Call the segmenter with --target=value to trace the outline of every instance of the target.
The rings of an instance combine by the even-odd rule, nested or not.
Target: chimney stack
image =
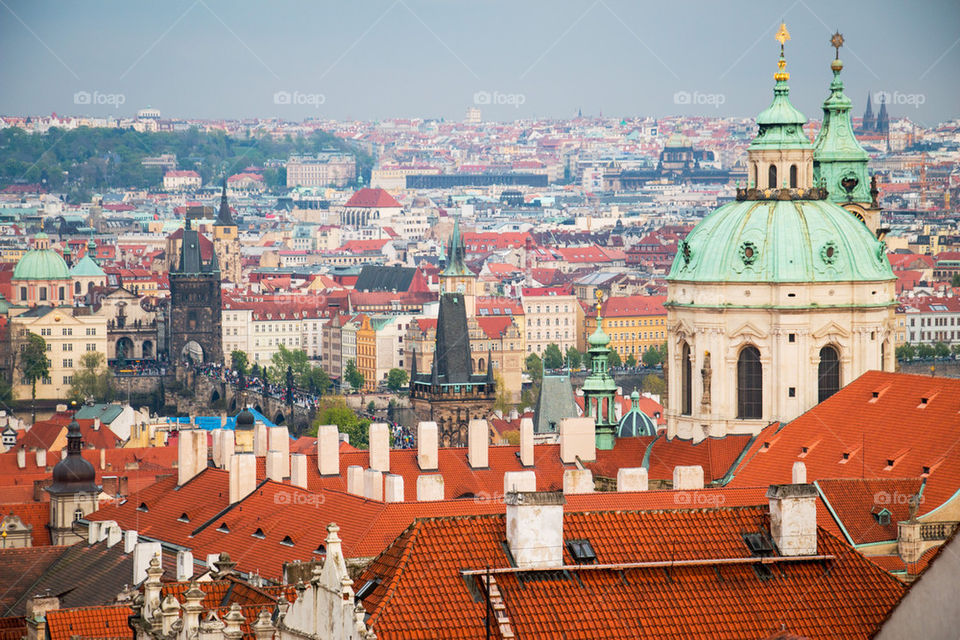
[[[392,474],[384,474],[384,501],[389,503],[404,502],[404,481],[402,475]]]
[[[281,456],[280,461],[282,477],[286,478],[290,476],[289,462],[290,442],[289,432],[287,426],[272,427],[268,431],[268,437],[269,441],[268,450],[280,452]]]
[[[178,440],[178,485],[182,486],[207,467],[207,440],[206,431],[199,429],[180,430]]]
[[[637,468],[622,468],[618,470],[617,479],[617,492],[627,492],[648,491],[648,472],[646,468],[639,467]]]
[[[697,465],[695,466],[675,466],[673,472],[673,490],[700,490],[704,488],[704,475],[702,466]]]
[[[436,422],[428,421],[418,423],[417,432],[417,442],[418,450],[417,461],[421,471],[438,470],[438,427]]]
[[[230,462],[229,477],[229,501],[231,505],[241,501],[256,489],[256,472],[257,466],[255,454],[248,452],[234,454]]]
[[[265,456],[268,449],[268,438],[266,425],[262,422],[255,422],[254,431],[254,456],[261,457]]]
[[[282,452],[273,450],[267,450],[265,465],[266,467],[266,477],[275,482],[282,483],[284,478],[284,458]]]
[[[563,494],[578,494],[593,493],[595,488],[591,470],[580,468],[564,469],[563,480]]]
[[[320,476],[337,476],[340,474],[339,465],[339,435],[337,425],[320,425],[318,429],[317,442],[317,450],[318,468]]]
[[[522,570],[560,568],[563,564],[563,506],[566,500],[561,492],[511,492],[506,495],[506,536],[511,553],[518,568]]]
[[[442,475],[438,473],[437,474],[419,475],[417,478],[417,501],[423,502],[444,500],[445,495],[444,480]]]
[[[385,423],[371,423],[369,429],[369,467],[387,474],[390,469],[390,434],[389,425]]]
[[[366,469],[363,473],[363,495],[367,500],[383,501],[383,473],[376,469]]]
[[[19,469],[24,469],[26,465],[26,453],[25,449],[22,444],[17,451],[17,465]]]
[[[127,554],[133,552],[138,542],[138,532],[135,530],[128,530],[123,532],[124,553]]]
[[[806,468],[804,462],[800,461],[795,461],[792,467],[792,484],[807,484],[807,479]]]
[[[305,489],[308,487],[307,480],[307,458],[306,454],[296,453],[290,456],[291,465],[290,480],[291,485]]]
[[[194,562],[192,552],[188,550],[181,550],[177,552],[176,581],[186,581],[192,578],[194,570]]]
[[[811,484],[790,484],[786,485],[770,485],[767,494],[769,502],[771,536],[782,556],[792,556],[815,555],[817,550],[816,502],[818,495],[817,489]]]
[[[486,420],[471,419],[468,424],[468,463],[472,469],[485,469],[489,467],[488,457],[489,437],[489,428]]]
[[[99,463],[101,471],[106,470],[106,460],[105,449],[99,449]]]
[[[520,424],[520,462],[523,467],[533,467],[535,463],[534,460],[534,426],[531,418],[522,418]]]
[[[47,450],[44,448],[38,448],[35,452],[35,460],[37,468],[46,468],[47,464]],[[66,452],[65,447],[62,451]]]
[[[362,496],[363,494],[364,483],[363,474],[363,467],[359,465],[350,465],[347,469],[347,492],[354,495]]]
[[[503,480],[504,484],[504,497],[511,492],[536,492],[536,475],[534,471],[529,471],[521,471],[505,472]]]
[[[221,437],[221,449],[219,467],[221,469],[229,469],[230,460],[234,456],[236,449],[236,441],[235,432],[232,430],[225,430]]]
[[[137,542],[133,551],[133,585],[138,585],[147,578],[147,571],[151,560],[156,556],[162,567],[162,561],[161,544],[158,542]]]
[[[585,417],[577,418],[561,418],[559,428],[560,455],[562,463],[571,464],[576,462],[578,457],[582,462],[593,462],[596,458],[596,448],[595,423],[593,418]]]

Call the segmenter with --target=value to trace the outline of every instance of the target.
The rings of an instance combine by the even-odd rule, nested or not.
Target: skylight
[[[568,551],[577,564],[586,564],[593,563],[596,559],[596,554],[592,547],[591,543],[587,540],[570,540],[566,542]]]

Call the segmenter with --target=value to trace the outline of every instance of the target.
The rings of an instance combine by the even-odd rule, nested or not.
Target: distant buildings
[[[163,189],[166,191],[179,191],[194,190],[200,188],[202,181],[200,176],[196,171],[188,170],[172,170],[165,173],[163,179]]]
[[[323,152],[313,156],[293,156],[287,162],[286,167],[287,187],[342,187],[356,180],[356,161],[354,155],[336,152]]]

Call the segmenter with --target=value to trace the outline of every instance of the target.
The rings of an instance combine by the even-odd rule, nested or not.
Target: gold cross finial
[[[836,52],[836,59],[839,59],[839,48],[843,47],[844,41],[844,36],[837,31],[831,38],[830,43],[835,48]]]
[[[786,27],[785,22],[782,22],[778,31],[775,37],[780,43],[782,49],[786,40],[790,40],[790,35]]]

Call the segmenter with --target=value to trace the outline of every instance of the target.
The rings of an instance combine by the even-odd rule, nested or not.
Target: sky
[[[159,109],[163,117],[202,118],[280,117],[287,120],[421,118],[463,119],[468,107],[479,106],[485,120],[507,121],[537,117],[568,118],[578,114],[623,117],[683,115],[753,117],[770,102],[779,46],[773,36],[784,19],[792,37],[786,44],[792,102],[810,118],[819,118],[830,79],[830,35],[838,29],[847,40],[839,54],[845,65],[843,76],[856,115],[861,115],[868,93],[889,95],[891,114],[928,126],[960,117],[960,4],[957,0],[844,2],[811,0],[642,2],[637,0],[319,0],[171,0],[144,2],[125,0],[0,0],[0,115],[132,115],[147,105]]]

